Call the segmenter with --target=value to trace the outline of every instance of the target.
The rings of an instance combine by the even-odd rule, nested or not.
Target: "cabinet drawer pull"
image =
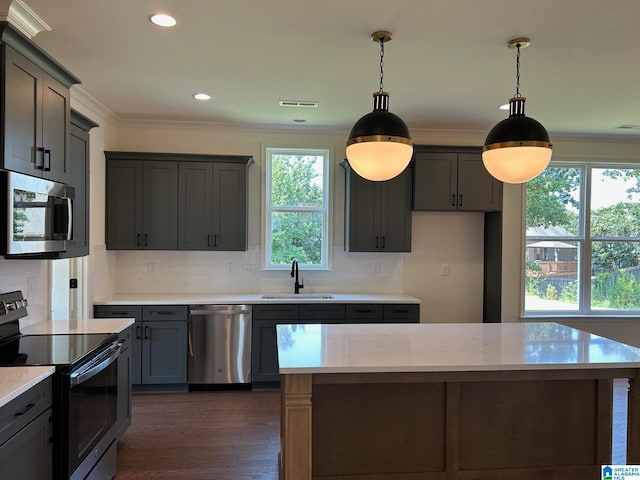
[[[124,311],[112,311],[111,314],[115,316],[115,315],[126,316],[130,315],[130,312]],[[133,316],[132,314],[131,316]]]
[[[407,309],[392,309],[392,312],[397,313],[409,313],[409,310]]]
[[[174,315],[178,313],[175,311],[164,311],[158,310],[160,311],[153,311],[153,310],[149,312],[153,314],[154,313],[160,315]]]
[[[34,403],[29,403],[20,411],[14,413],[14,417],[18,417],[23,415],[25,414],[34,407],[37,405]]]

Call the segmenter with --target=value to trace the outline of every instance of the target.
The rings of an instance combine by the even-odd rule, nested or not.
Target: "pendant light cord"
[[[383,62],[384,56],[384,39],[380,39],[380,76],[379,91],[383,93],[383,66],[384,60]]]
[[[516,49],[517,47],[516,66],[516,90],[515,97],[521,97],[520,90],[520,50],[521,44],[517,42]]]

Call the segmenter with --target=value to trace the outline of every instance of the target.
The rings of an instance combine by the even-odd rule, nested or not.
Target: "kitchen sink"
[[[277,299],[281,300],[310,299],[322,300],[333,299],[335,296],[328,294],[265,294],[260,296],[263,299]]]

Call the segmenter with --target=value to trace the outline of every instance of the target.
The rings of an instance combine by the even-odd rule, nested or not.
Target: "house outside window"
[[[524,267],[525,315],[550,314],[555,316],[570,315],[611,315],[638,314],[640,310],[640,165],[574,164],[554,164],[526,185],[526,221]]]
[[[290,268],[293,259],[297,259],[300,268],[311,269],[329,269],[328,247],[329,231],[329,152],[325,150],[268,148],[266,152],[265,247],[265,269],[279,269]]]

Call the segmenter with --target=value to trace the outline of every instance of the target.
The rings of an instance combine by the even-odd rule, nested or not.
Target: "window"
[[[574,165],[553,165],[526,185],[526,229],[524,278],[525,292],[525,314],[546,313],[557,315],[568,314],[613,314],[638,313],[640,309],[640,168],[636,166]]]
[[[307,269],[325,269],[329,268],[328,253],[328,230],[329,152],[325,150],[267,149],[266,162],[266,187],[265,268],[289,268],[294,258],[298,260],[300,267]]]

